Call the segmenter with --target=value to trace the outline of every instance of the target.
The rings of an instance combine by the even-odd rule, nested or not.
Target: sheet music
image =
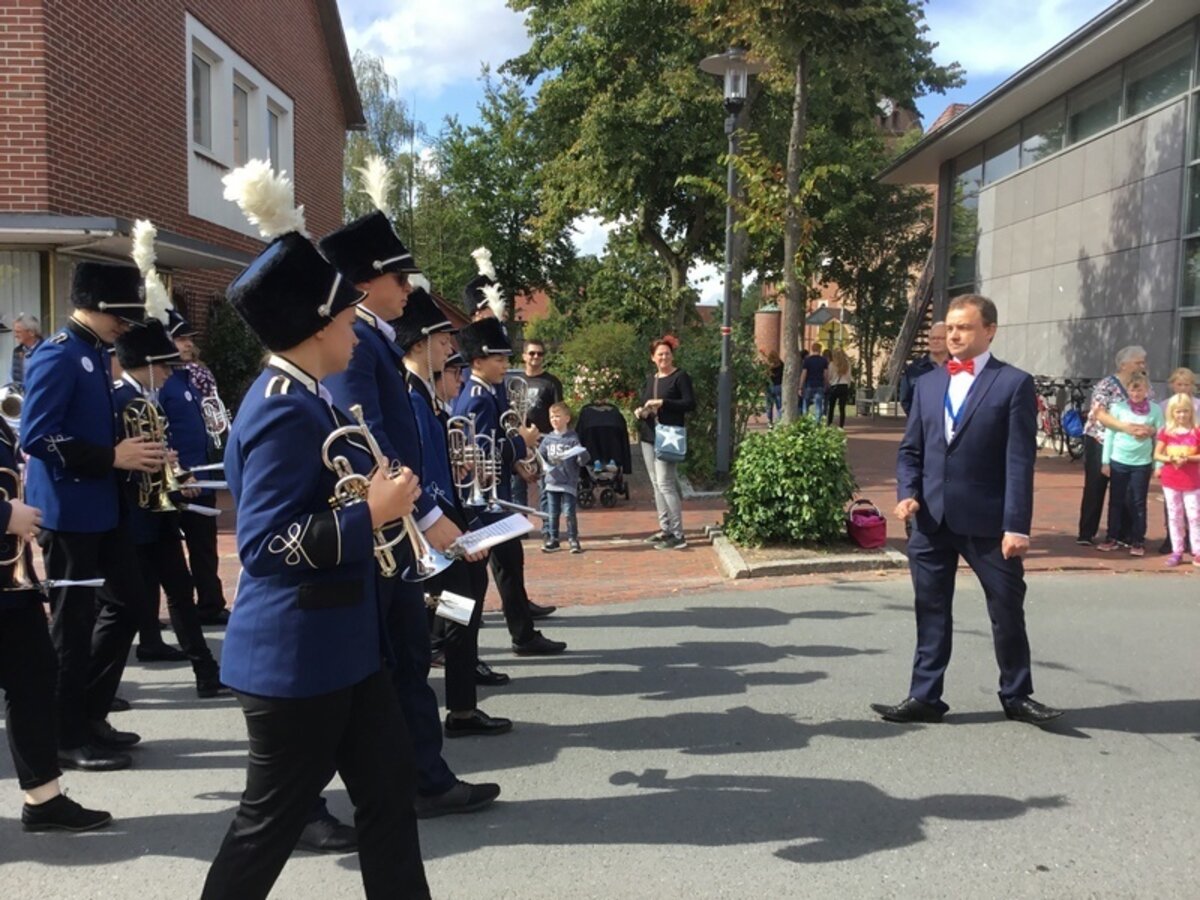
[[[577,445],[556,455],[556,462],[568,460],[580,456],[585,455],[588,451],[583,445]]]
[[[440,617],[464,625],[468,625],[475,609],[475,601],[471,598],[447,591],[443,591],[439,596],[435,614]]]
[[[513,514],[484,527],[464,533],[454,542],[454,546],[461,548],[466,553],[474,553],[490,548],[508,540],[518,538],[532,530],[534,526],[525,516]]]

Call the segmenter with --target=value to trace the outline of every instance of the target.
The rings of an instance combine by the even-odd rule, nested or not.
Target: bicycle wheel
[[[1084,437],[1074,437],[1068,436],[1066,440],[1066,446],[1069,457],[1073,460],[1078,460],[1083,457],[1085,449],[1085,441]]]
[[[1048,416],[1050,425],[1051,443],[1052,447],[1058,455],[1063,455],[1065,448],[1065,440],[1066,436],[1061,423],[1061,416],[1058,410],[1053,407],[1048,410]]]

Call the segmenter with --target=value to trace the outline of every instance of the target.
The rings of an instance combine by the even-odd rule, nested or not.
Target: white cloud
[[[688,280],[690,285],[697,290],[700,296],[698,303],[702,305],[718,305],[722,302],[724,294],[724,275],[723,268],[708,262],[697,262],[690,268]]]
[[[605,253],[609,234],[618,227],[620,223],[614,222],[607,222],[593,215],[578,217],[572,224],[572,239],[578,255],[590,255],[601,256]]]
[[[934,56],[941,64],[957,60],[966,69],[968,76],[1007,75],[1023,67],[1111,5],[1112,0],[968,0],[954,3],[938,0],[926,6],[926,17],[930,30],[928,37],[939,44]]]
[[[360,49],[383,58],[387,71],[399,81],[402,96],[411,96],[415,91],[434,97],[453,84],[473,84],[479,76],[481,62],[489,64],[494,71],[505,61],[525,51],[530,46],[522,15],[507,8],[504,0],[442,0],[438,2],[399,0],[383,3],[378,0],[339,0],[348,45],[352,53]]]

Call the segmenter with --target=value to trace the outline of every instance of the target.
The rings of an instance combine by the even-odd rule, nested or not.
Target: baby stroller
[[[626,476],[632,473],[630,445],[626,423],[619,409],[609,403],[590,403],[581,408],[576,426],[576,432],[592,460],[587,466],[581,468],[578,492],[578,504],[582,509],[594,506],[598,489],[601,506],[608,508],[615,506],[619,495],[629,500],[629,490]]]

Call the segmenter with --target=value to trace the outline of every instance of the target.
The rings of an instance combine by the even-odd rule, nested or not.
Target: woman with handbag
[[[646,540],[657,549],[669,550],[686,548],[682,523],[682,504],[677,471],[678,463],[686,457],[686,438],[685,415],[695,409],[696,404],[691,380],[687,373],[674,365],[674,351],[680,342],[669,334],[651,343],[651,358],[656,368],[643,387],[635,414],[638,419],[639,437],[646,468],[651,480],[661,529]]]

